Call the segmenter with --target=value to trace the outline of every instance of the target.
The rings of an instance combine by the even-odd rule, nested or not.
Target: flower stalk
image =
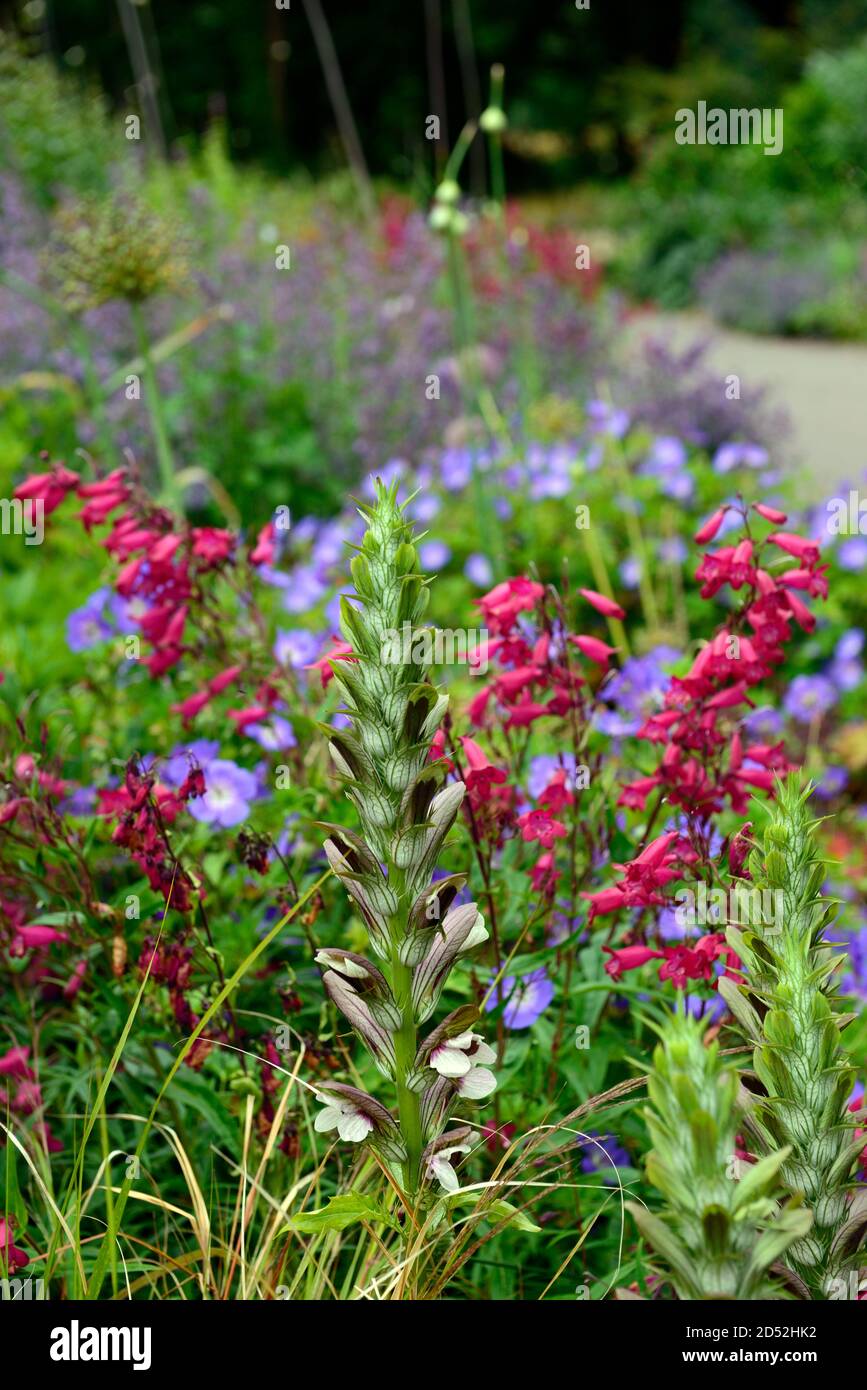
[[[867,1232],[867,1206],[863,1189],[856,1193],[853,1175],[864,1139],[855,1138],[855,1118],[846,1108],[855,1077],[839,1035],[850,1018],[842,1012],[835,981],[844,958],[833,950],[824,933],[834,917],[834,905],[822,898],[826,868],[816,844],[816,821],[807,813],[810,788],[802,789],[798,774],[790,774],[771,807],[761,846],[754,847],[747,861],[756,903],[774,900],[775,910],[747,929],[728,928],[728,940],[747,968],[744,985],[721,980],[720,988],[753,1048],[754,1071],[763,1093],[749,1101],[744,1123],[764,1152],[784,1144],[789,1152],[780,1172],[790,1191],[801,1193],[815,1215],[812,1231],[789,1250],[788,1261],[807,1297],[822,1299],[845,1296],[848,1270],[856,1263]]]
[[[488,937],[476,903],[454,905],[465,878],[459,874],[433,881],[438,854],[457,817],[465,789],[461,783],[444,784],[446,763],[430,759],[431,745],[449,703],[413,658],[418,645],[393,642],[394,633],[419,625],[427,608],[428,589],[396,489],[378,483],[375,507],[363,509],[369,526],[352,566],[356,594],[343,600],[341,626],[351,652],[334,661],[334,674],[352,724],[344,730],[323,726],[335,765],[359,817],[362,835],[339,825],[327,825],[326,855],[366,923],[372,951],[380,963],[334,948],[318,953],[325,989],[364,1043],[378,1069],[394,1083],[398,1119],[376,1100],[355,1088],[330,1084],[320,1087],[327,1107],[316,1120],[319,1130],[333,1129],[354,1142],[369,1142],[388,1163],[413,1205],[427,1182],[445,1172],[442,1150],[459,1151],[460,1139],[443,1134],[450,1111],[463,1099],[482,1099],[495,1089],[495,1078],[485,1065],[494,1054],[471,1029],[479,1013],[473,1005],[457,1009],[421,1041],[419,1029],[432,1015],[456,958]]]
[[[738,1075],[725,1065],[716,1042],[706,1042],[707,1025],[680,1010],[665,1021],[649,1072],[647,1122],[653,1145],[647,1160],[647,1177],[664,1198],[664,1210],[658,1215],[633,1202],[627,1205],[681,1300],[723,1299],[750,1300],[781,1296],[782,1285],[769,1272],[779,1257],[811,1228],[811,1215],[796,1196],[781,1204],[780,1170],[791,1152],[785,1147],[751,1165],[736,1155]]]

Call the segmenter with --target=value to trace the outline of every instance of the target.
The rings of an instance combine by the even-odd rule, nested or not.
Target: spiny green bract
[[[769,1275],[770,1267],[796,1238],[804,1236],[810,1227],[810,1213],[795,1201],[780,1206],[779,1170],[788,1155],[785,1150],[769,1155],[756,1164],[743,1163],[735,1157],[738,1079],[734,1070],[724,1066],[717,1043],[705,1044],[706,1025],[681,1011],[665,1020],[648,1077],[649,1106],[645,1114],[653,1146],[647,1160],[647,1177],[664,1198],[664,1209],[659,1216],[634,1203],[627,1204],[681,1299],[748,1299],[784,1297],[780,1284]]]
[[[836,976],[843,959],[824,938],[835,908],[822,897],[826,868],[817,850],[815,826],[806,809],[811,788],[802,791],[797,775],[790,775],[770,811],[761,846],[753,850],[747,863],[754,885],[781,895],[773,919],[744,930],[729,928],[728,939],[746,967],[746,984],[741,988],[726,980],[721,989],[754,1048],[754,1069],[765,1095],[750,1098],[744,1123],[765,1152],[785,1144],[791,1151],[780,1173],[789,1191],[801,1193],[815,1215],[810,1235],[792,1247],[786,1260],[802,1282],[804,1294],[813,1298],[839,1297],[846,1286],[845,1272],[862,1242],[867,1221],[863,1191],[852,1201],[852,1172],[862,1143],[854,1139],[854,1120],[846,1109],[855,1076],[839,1037],[846,1020],[837,997]]]

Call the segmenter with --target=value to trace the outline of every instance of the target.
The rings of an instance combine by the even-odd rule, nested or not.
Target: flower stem
[[[408,1194],[415,1195],[420,1185],[421,1154],[423,1142],[419,1096],[406,1085],[407,1079],[414,1065],[417,1049],[416,1026],[411,999],[412,969],[400,962],[396,949],[392,955],[392,992],[402,1014],[402,1023],[394,1035],[396,1066],[396,1084],[401,1133],[407,1150],[406,1171],[406,1187]]]
[[[160,478],[162,500],[172,503],[176,500],[177,490],[173,458],[164,416],[162,401],[141,306],[137,301],[131,300],[129,306],[139,355],[142,361],[142,370]]]

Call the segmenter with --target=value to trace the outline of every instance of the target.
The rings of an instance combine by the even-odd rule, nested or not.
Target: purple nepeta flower
[[[493,570],[490,562],[484,554],[474,553],[468,557],[464,567],[464,575],[472,583],[479,587],[487,589],[493,584]]]
[[[193,818],[200,822],[226,828],[234,826],[243,821],[249,813],[251,801],[256,797],[258,790],[257,778],[254,774],[228,760],[217,760],[210,763],[205,771],[206,790],[203,796],[190,801],[188,808]]]
[[[501,982],[500,988],[493,991],[485,1006],[488,1013],[497,1007],[501,998],[507,1000],[503,1013],[503,1021],[509,1029],[522,1029],[530,1027],[547,1008],[554,996],[554,987],[544,967],[540,968],[523,977],[506,977]]]
[[[431,540],[422,543],[419,548],[419,561],[423,571],[438,572],[445,568],[451,557],[451,550],[444,542],[437,540]]]
[[[305,629],[278,630],[273,650],[275,657],[280,664],[296,669],[302,669],[311,665],[316,661],[322,646],[323,638]]]
[[[808,724],[817,716],[821,716],[837,702],[837,693],[831,681],[823,675],[799,675],[793,680],[783,702],[786,710],[794,719],[801,723]]]
[[[867,538],[859,536],[854,536],[846,539],[841,543],[836,552],[836,561],[841,568],[850,572],[859,572],[867,566]]]
[[[340,563],[345,551],[345,531],[341,522],[333,521],[325,524],[319,533],[311,551],[311,561],[320,575]]]
[[[684,501],[690,498],[694,491],[695,484],[692,475],[686,471],[679,473],[666,474],[661,482],[661,490],[665,496],[678,500]]]
[[[828,938],[832,944],[845,946],[848,956],[849,969],[840,982],[840,988],[843,993],[856,995],[863,1001],[867,1000],[867,927],[862,925],[860,929],[845,931],[835,928],[833,936]]]

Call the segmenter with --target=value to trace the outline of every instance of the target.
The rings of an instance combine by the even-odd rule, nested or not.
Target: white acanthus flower
[[[455,1084],[458,1093],[463,1099],[472,1100],[481,1100],[492,1094],[496,1088],[497,1082],[495,1075],[487,1068],[483,1066],[473,1066],[469,1072],[457,1078]]]
[[[479,913],[466,939],[460,947],[460,954],[465,953],[488,940],[489,933],[485,925],[483,915]]]
[[[336,1128],[341,1139],[351,1142],[364,1142],[375,1128],[373,1119],[349,1100],[325,1095],[317,1095],[317,1099],[325,1106],[317,1115],[314,1122],[314,1129],[319,1132],[327,1132]]]
[[[344,976],[357,979],[366,979],[370,977],[370,971],[356,959],[346,953],[336,950],[324,948],[318,951],[314,958],[316,962],[324,967],[336,969]]]
[[[496,1059],[496,1053],[478,1034],[468,1031],[457,1036],[445,1039],[432,1050],[429,1059],[429,1065],[440,1075],[454,1079],[465,1077],[473,1070],[485,1063],[493,1063]]]
[[[459,1189],[460,1183],[451,1159],[455,1154],[468,1154],[471,1150],[471,1145],[464,1143],[460,1143],[440,1150],[428,1160],[428,1173],[432,1178],[436,1178],[445,1192],[453,1193]]]

